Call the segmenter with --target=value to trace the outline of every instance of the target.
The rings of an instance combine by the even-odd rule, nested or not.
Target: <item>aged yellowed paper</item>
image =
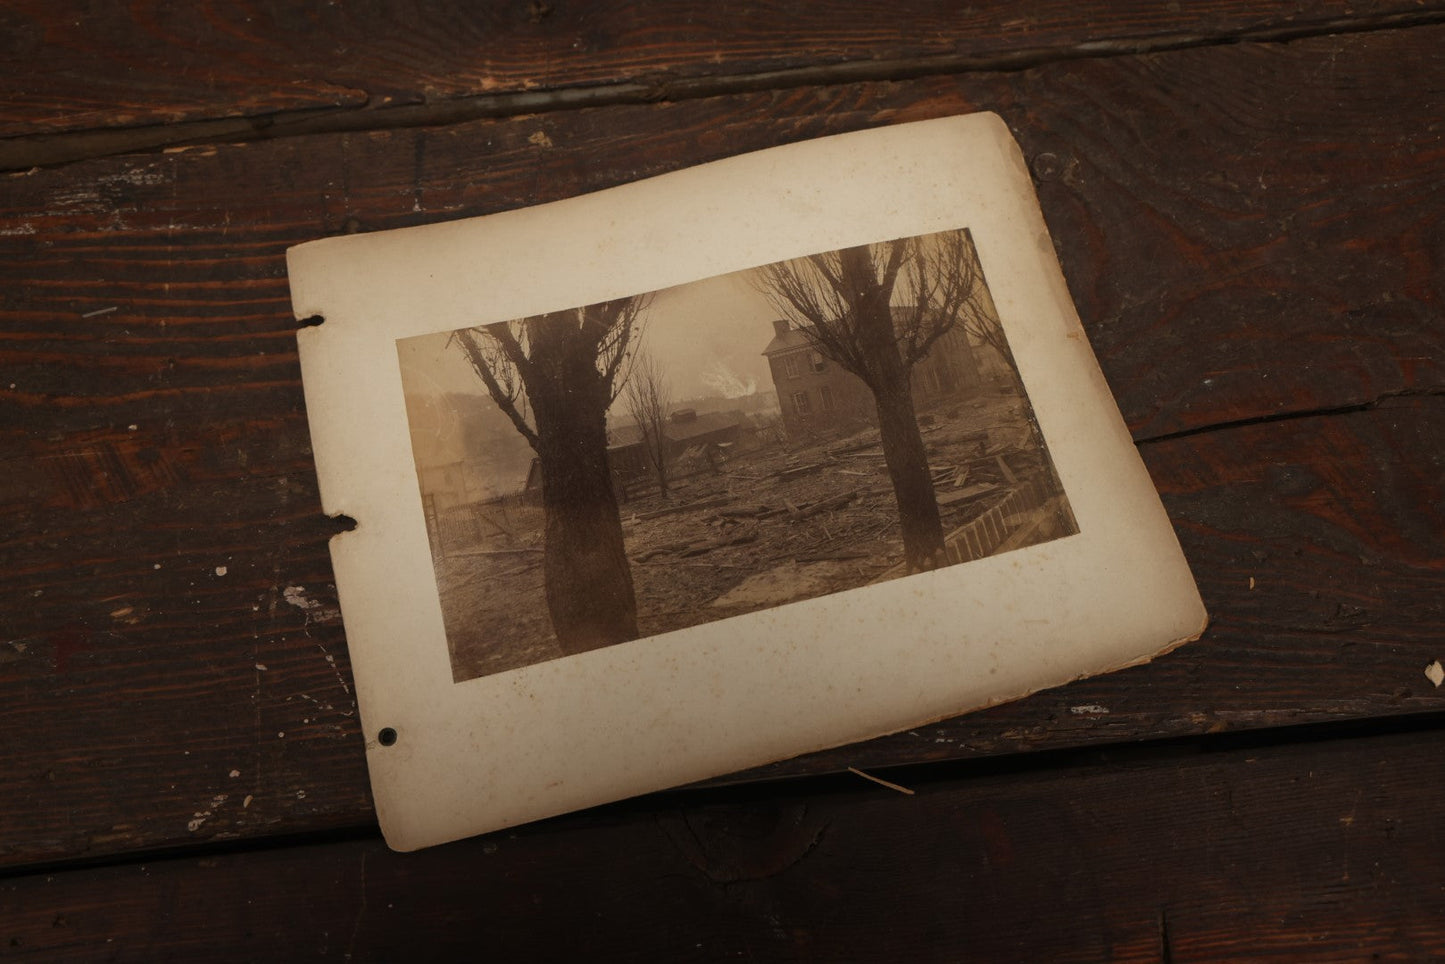
[[[359,523],[331,544],[377,807],[388,844],[408,850],[902,729],[1146,660],[1202,632],[1206,615],[1173,532],[1083,335],[1016,144],[996,115],[978,114],[859,132],[754,153],[553,204],[475,219],[313,242],[288,252],[295,315],[323,320],[297,334],[323,507]]]

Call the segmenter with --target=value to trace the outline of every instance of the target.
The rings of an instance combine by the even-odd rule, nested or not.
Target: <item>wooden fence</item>
[[[469,503],[438,509],[433,498],[429,497],[423,501],[428,535],[434,557],[445,558],[490,546],[509,547],[515,546],[519,535],[541,531],[541,508],[516,500]]]
[[[1032,519],[1033,514],[1041,509],[1047,497],[1042,480],[1036,477],[1021,482],[1003,499],[974,519],[945,536],[945,551],[950,564],[965,562],[983,558],[991,554],[1012,534]]]

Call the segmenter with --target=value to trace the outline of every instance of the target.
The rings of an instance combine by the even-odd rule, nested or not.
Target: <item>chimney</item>
[[[791,327],[789,321],[785,319],[777,319],[772,322],[775,330],[775,335],[780,337],[785,335],[789,332]]]

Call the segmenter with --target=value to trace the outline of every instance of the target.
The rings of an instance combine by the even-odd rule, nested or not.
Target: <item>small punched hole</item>
[[[381,729],[378,734],[378,742],[383,746],[392,746],[397,742],[398,736],[397,731],[393,728],[387,727]]]

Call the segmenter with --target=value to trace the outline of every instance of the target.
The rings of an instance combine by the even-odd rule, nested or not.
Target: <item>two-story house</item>
[[[774,336],[761,353],[767,357],[786,431],[793,438],[877,420],[873,395],[864,383],[836,362],[821,355],[806,332],[793,326],[785,319],[774,320]],[[922,412],[940,403],[974,397],[982,390],[983,381],[967,335],[960,326],[939,339],[911,373],[915,408]]]

